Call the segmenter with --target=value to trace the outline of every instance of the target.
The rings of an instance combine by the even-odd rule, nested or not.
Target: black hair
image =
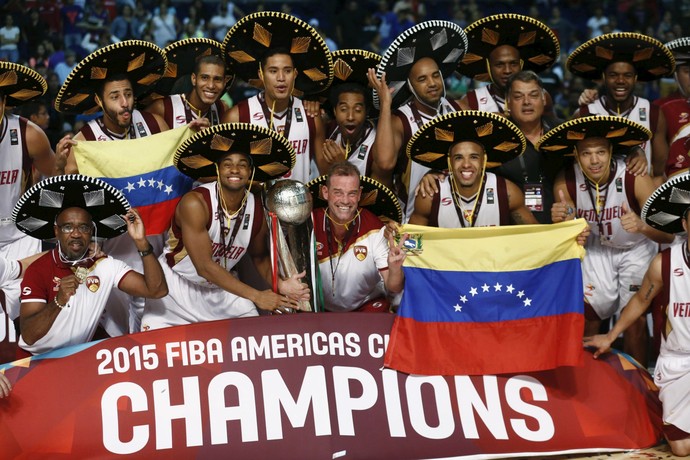
[[[105,85],[110,82],[117,81],[121,81],[125,80],[131,83],[133,89],[134,89],[134,85],[127,75],[124,73],[112,74],[114,75],[109,76],[100,83],[96,90],[96,95],[103,101],[104,97],[104,93]]]
[[[261,62],[261,67],[264,68],[268,59],[269,58],[276,55],[286,55],[290,56],[290,57],[293,62],[294,67],[294,60],[291,54],[287,48],[281,47],[270,48],[262,57]]]
[[[348,82],[341,84],[335,85],[331,87],[329,97],[329,102],[334,110],[337,106],[340,95],[344,93],[353,93],[362,95],[364,98],[365,106],[367,106],[367,112],[368,110],[368,100],[369,92],[361,84],[357,83]]]
[[[215,54],[208,55],[202,56],[196,59],[195,64],[193,71],[194,74],[198,74],[200,70],[201,64],[210,64],[217,65],[221,67],[225,74],[225,68],[226,64],[223,58]]]

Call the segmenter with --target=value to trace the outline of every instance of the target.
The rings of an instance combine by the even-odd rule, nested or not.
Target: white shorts
[[[0,256],[10,260],[19,260],[37,254],[41,252],[41,240],[25,235],[14,241],[0,246]],[[0,288],[4,291],[6,300],[5,303],[7,316],[12,320],[16,319],[19,315],[20,311],[20,297],[21,279],[11,280],[1,285]]]
[[[189,281],[176,273],[166,263],[162,256],[159,260],[162,265],[169,291],[167,296],[161,299],[147,299],[143,317],[141,330],[145,331],[178,325],[232,318],[258,316],[257,307],[249,300],[232,294],[218,287],[206,287]]]
[[[583,263],[583,283],[585,299],[601,319],[606,319],[612,316],[625,306],[639,288],[651,260],[658,253],[658,245],[650,240],[644,240],[631,248],[625,249],[615,248],[601,245],[596,238],[588,247]]]
[[[657,362],[654,374],[654,380],[659,389],[659,398],[662,403],[662,414],[663,422],[674,426],[685,432],[690,434],[690,354],[670,354],[662,350]]]

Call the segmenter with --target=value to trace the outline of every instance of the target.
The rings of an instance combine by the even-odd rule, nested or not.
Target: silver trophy
[[[306,271],[303,281],[307,283],[312,293],[313,300],[315,292],[312,280],[316,262],[313,256],[313,225],[311,217],[312,205],[312,197],[308,188],[301,182],[294,180],[287,179],[270,181],[265,184],[263,195],[264,204],[268,212],[269,226],[272,242],[277,248],[279,268],[282,274],[287,277]],[[301,301],[299,309],[303,311],[314,311],[313,302]]]

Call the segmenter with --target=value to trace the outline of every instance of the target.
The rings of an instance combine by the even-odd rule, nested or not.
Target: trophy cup
[[[306,271],[304,280],[308,285],[312,294],[312,299],[316,299],[313,278],[316,262],[313,247],[313,224],[311,219],[312,203],[312,197],[308,188],[302,183],[295,180],[286,179],[269,181],[265,185],[263,196],[264,205],[269,212],[267,213],[273,251],[273,288],[277,293],[277,264],[283,276],[288,277]],[[299,309],[303,311],[315,311],[314,302],[300,301]]]

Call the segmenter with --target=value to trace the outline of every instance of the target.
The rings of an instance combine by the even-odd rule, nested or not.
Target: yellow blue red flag
[[[130,202],[131,206],[136,207],[140,213],[149,235],[160,234],[168,229],[177,203],[184,193],[192,189],[193,180],[177,170],[173,163],[174,154],[178,146],[193,134],[187,126],[136,139],[119,140],[114,142],[92,141],[79,141],[73,149],[79,172],[84,175],[100,178],[120,190]]]
[[[385,358],[385,366],[407,373],[430,375],[476,375],[539,371],[564,366],[581,365],[584,319],[581,265],[584,249],[576,243],[576,236],[587,226],[583,219],[560,224],[448,229],[406,225],[401,231],[410,235],[404,244],[409,253],[404,265],[405,287]]]

